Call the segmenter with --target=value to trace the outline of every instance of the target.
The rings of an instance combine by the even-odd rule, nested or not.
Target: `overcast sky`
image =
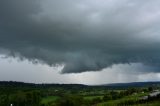
[[[10,80],[30,82],[40,83],[44,82],[53,83],[73,83],[96,84],[119,82],[148,81],[160,81],[160,34],[160,0],[0,0],[0,80]]]

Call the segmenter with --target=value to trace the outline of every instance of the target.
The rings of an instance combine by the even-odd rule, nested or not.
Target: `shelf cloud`
[[[98,71],[116,64],[126,64],[139,63],[144,64],[148,66],[156,67],[155,70],[150,71],[158,71],[160,64],[160,20],[160,0],[44,0],[12,0],[14,1],[6,0],[0,0],[0,53],[9,57],[11,56],[20,58],[21,59],[27,59],[34,62],[43,63],[53,66],[62,65],[63,67],[60,73],[78,73],[88,71]]]

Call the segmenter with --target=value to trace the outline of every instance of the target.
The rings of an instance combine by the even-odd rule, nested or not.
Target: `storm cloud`
[[[141,63],[150,66],[158,67],[150,71],[158,71],[160,64],[160,46],[160,29],[160,1],[158,0],[44,0],[0,0],[0,54],[8,56],[18,57],[21,59],[27,59],[30,61],[47,64],[51,66],[55,66],[59,65],[63,66],[62,73],[76,73],[88,71],[98,71],[116,64],[124,64]]]

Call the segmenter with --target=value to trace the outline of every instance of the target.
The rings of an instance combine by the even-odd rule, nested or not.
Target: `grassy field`
[[[138,93],[140,94],[135,94],[121,98],[121,99],[114,100],[110,100],[106,102],[103,102],[96,105],[98,106],[115,106],[119,104],[120,103],[130,100],[136,101],[137,100],[141,97],[146,95],[149,93]],[[135,104],[135,106],[136,106],[136,105]],[[140,104],[140,106],[141,106],[141,105]],[[143,105],[142,104],[142,106],[143,106]],[[149,106],[150,106],[150,105],[149,104]],[[152,106],[152,105],[151,104],[151,106]]]
[[[42,103],[43,104],[47,104],[51,102],[54,102],[60,97],[56,96],[47,96],[49,97],[42,98],[41,104]]]
[[[104,97],[102,96],[85,96],[84,99],[89,100],[94,100],[92,99],[98,98],[102,99]]]
[[[126,101],[133,100],[131,101],[135,101],[139,99],[140,97],[145,96],[149,94],[149,92],[145,92],[147,93],[138,93],[127,96],[124,97],[116,100],[109,100],[105,102],[101,101],[103,102],[96,104],[96,106],[117,106],[117,105]],[[44,104],[54,103],[58,98],[61,98],[57,96],[47,96],[49,97],[42,98],[42,99],[41,103]],[[101,98],[99,99],[103,100],[104,95],[94,96],[90,95],[90,96],[87,95],[82,97],[84,98],[82,99],[91,101],[97,98]],[[133,105],[131,106],[160,106],[160,102],[156,101],[153,101],[153,102],[143,104]]]
[[[160,106],[160,101],[154,101],[156,102],[147,103],[143,104],[133,105],[131,106]]]
[[[135,105],[128,105],[131,106],[160,106],[160,101],[154,101],[156,102],[147,103]],[[96,105],[97,106],[116,106],[116,104],[107,104],[104,103]]]

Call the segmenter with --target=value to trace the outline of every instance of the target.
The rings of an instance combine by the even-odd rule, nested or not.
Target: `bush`
[[[81,106],[82,105],[84,100],[82,99],[84,98],[78,95],[66,95],[56,101],[56,106]]]

